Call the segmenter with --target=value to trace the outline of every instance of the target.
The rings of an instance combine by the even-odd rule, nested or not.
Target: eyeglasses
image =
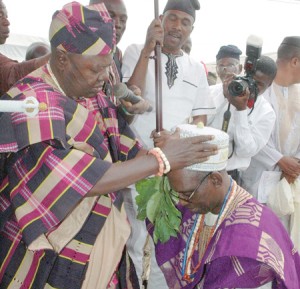
[[[205,180],[208,176],[212,174],[212,172],[210,172],[204,176],[201,180],[197,186],[191,194],[188,199],[189,200],[192,198],[201,185]]]
[[[230,64],[226,65],[218,64],[220,65],[216,65],[218,66],[216,67],[219,72],[221,71],[225,71],[225,70],[229,72],[234,72],[238,69],[238,65],[240,64]]]
[[[175,197],[179,199],[184,201],[188,201],[191,200],[191,199],[194,195],[201,185],[205,180],[208,176],[212,174],[212,172],[210,172],[204,176],[200,181],[196,188],[194,190],[188,197],[183,197],[179,195],[182,195],[182,192],[181,194],[173,193],[173,191],[171,191],[171,195],[172,193],[173,197]]]

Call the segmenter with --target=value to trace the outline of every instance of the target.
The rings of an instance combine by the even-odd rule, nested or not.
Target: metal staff
[[[0,100],[0,112],[21,112],[26,114],[27,116],[32,117],[36,116],[37,114],[40,110],[42,111],[47,109],[47,107],[45,103],[39,103],[37,99],[34,97],[30,96],[23,100]]]
[[[161,66],[161,46],[157,41],[155,48],[155,89],[156,109],[156,132],[160,132],[161,131],[163,127],[162,120],[162,87]],[[158,0],[154,0],[155,18],[158,19],[159,17],[159,13]]]

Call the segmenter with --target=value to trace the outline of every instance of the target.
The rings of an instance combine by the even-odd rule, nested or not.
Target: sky
[[[193,45],[191,55],[195,59],[203,61],[207,63],[215,61],[215,56],[222,45],[235,44],[242,50],[244,56],[246,49],[246,42],[249,35],[255,35],[263,39],[262,53],[269,53],[276,52],[277,48],[285,36],[300,35],[299,24],[300,0],[200,0],[201,8],[197,13],[193,31],[191,35]],[[48,39],[48,30],[52,15],[57,10],[70,1],[66,0],[3,0],[7,7],[10,26],[11,34],[22,34],[38,36]],[[144,43],[148,26],[154,17],[154,0],[124,0],[127,8],[128,16],[127,28],[119,45],[124,52],[127,46],[132,43]],[[166,3],[166,0],[159,0],[159,12],[161,13]],[[81,4],[88,4],[89,0],[80,0]]]

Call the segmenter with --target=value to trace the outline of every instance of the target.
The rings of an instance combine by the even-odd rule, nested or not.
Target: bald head
[[[275,82],[279,85],[284,86],[288,86],[300,83],[300,36],[288,36],[284,38],[277,51],[277,68],[278,68],[276,77]]]
[[[120,41],[126,29],[127,19],[128,19],[127,12],[125,4],[123,0],[90,0],[90,5],[101,3],[104,3],[111,17],[114,21],[115,28],[116,32],[116,43],[118,44]]]
[[[300,57],[300,36],[288,36],[290,37],[285,37],[282,42],[278,49],[277,54],[278,59],[290,60],[291,59],[295,57]]]
[[[26,60],[34,59],[45,55],[49,53],[50,53],[50,46],[47,44],[43,42],[33,42],[27,49],[25,59]]]

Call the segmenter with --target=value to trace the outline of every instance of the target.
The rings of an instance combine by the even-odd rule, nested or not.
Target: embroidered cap
[[[186,13],[190,15],[195,19],[195,11],[200,9],[200,3],[197,1],[199,0],[168,0],[163,12],[164,13],[169,10],[178,10]]]
[[[210,127],[204,127],[200,125],[187,124],[183,124],[178,126],[180,129],[180,137],[183,138],[205,135],[213,135],[216,137],[212,140],[206,143],[214,144],[218,146],[218,154],[209,157],[207,161],[200,163],[194,164],[185,168],[189,170],[202,171],[212,172],[210,171],[220,171],[226,168],[227,164],[228,157],[229,135],[223,131]]]
[[[88,6],[84,6],[77,2],[72,2],[63,6],[62,10],[56,11],[53,15],[49,31],[49,38],[51,45],[64,51],[78,54],[89,55],[106,55],[114,52],[116,42],[115,35],[115,30],[113,22],[104,4],[102,3]]]
[[[239,60],[242,53],[242,52],[237,46],[233,45],[228,45],[224,46],[221,46],[219,50],[217,56],[216,54],[216,59],[218,60],[226,57],[238,59]]]

